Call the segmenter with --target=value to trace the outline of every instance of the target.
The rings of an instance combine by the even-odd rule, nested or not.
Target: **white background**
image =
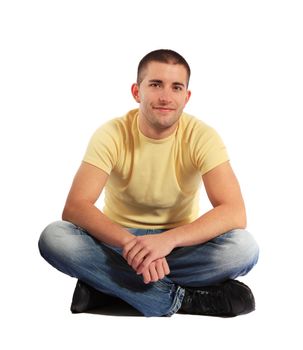
[[[303,14],[301,1],[239,1],[196,1],[192,0],[114,1],[17,1],[12,0],[0,2],[0,71],[1,233],[1,334],[0,342],[3,349],[29,348],[34,349],[83,349],[112,348],[135,349],[172,348],[253,349],[257,347],[302,349],[300,318],[303,310],[302,293],[302,145],[303,52],[302,48]],[[186,110],[215,127],[225,141],[245,198],[249,220],[248,229],[253,232],[261,248],[260,262],[251,273],[241,279],[254,290],[258,310],[250,315],[230,319],[177,315],[169,318],[119,317],[100,315],[71,315],[69,308],[75,281],[51,268],[38,254],[37,243],[40,232],[49,222],[59,219],[74,174],[78,167],[92,132],[106,120],[123,114],[136,106],[130,94],[130,87],[135,78],[138,61],[148,52],[160,48],[171,48],[185,56],[192,68],[191,90],[192,98]],[[201,197],[202,209],[207,210],[208,203]]]

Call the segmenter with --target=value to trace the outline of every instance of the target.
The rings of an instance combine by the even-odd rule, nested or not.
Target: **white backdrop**
[[[62,349],[98,348],[108,346],[151,349],[156,346],[178,349],[186,346],[243,349],[254,349],[258,346],[279,346],[298,350],[302,345],[299,324],[295,317],[302,314],[302,183],[302,100],[303,92],[302,1],[237,0],[226,1],[158,0],[146,2],[137,0],[87,1],[48,1],[0,1],[0,80],[1,224],[2,231],[1,258],[1,343],[6,343],[5,349],[27,348]],[[168,318],[118,317],[98,315],[71,315],[68,310],[75,281],[51,268],[38,254],[37,243],[40,232],[49,222],[59,219],[73,176],[79,165],[91,134],[103,122],[136,107],[130,93],[131,83],[135,80],[137,64],[146,53],[157,48],[173,48],[187,59],[192,69],[191,89],[192,97],[186,110],[215,127],[225,141],[245,198],[249,220],[248,229],[253,232],[261,247],[260,261],[253,271],[242,280],[254,290],[258,310],[249,315],[232,319],[221,319],[178,315]],[[202,194],[201,201],[202,209],[207,210],[208,204]]]

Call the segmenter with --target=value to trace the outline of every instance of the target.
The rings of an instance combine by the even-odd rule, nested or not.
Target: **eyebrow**
[[[161,84],[164,82],[161,80],[156,79],[153,79],[149,80],[149,83],[156,83]],[[185,84],[184,84],[180,82],[173,82],[173,85],[176,86],[180,86],[185,87]]]

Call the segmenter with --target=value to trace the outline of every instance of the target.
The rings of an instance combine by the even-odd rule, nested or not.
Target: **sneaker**
[[[117,298],[103,293],[96,290],[82,281],[78,280],[75,288],[70,309],[72,313],[80,313],[105,306],[114,303]]]
[[[198,288],[185,288],[185,295],[180,310],[181,313],[205,315],[214,316],[231,317],[248,313],[255,310],[255,302],[254,297],[249,287],[245,285],[245,284],[235,280],[229,280],[217,285]]]

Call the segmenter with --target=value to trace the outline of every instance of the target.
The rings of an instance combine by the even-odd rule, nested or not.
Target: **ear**
[[[137,83],[133,83],[135,84],[132,84],[131,88],[131,92],[136,102],[139,103],[141,102],[139,94],[139,87]]]
[[[187,95],[185,101],[185,106],[187,104],[191,96],[191,91],[189,90],[187,90]]]

